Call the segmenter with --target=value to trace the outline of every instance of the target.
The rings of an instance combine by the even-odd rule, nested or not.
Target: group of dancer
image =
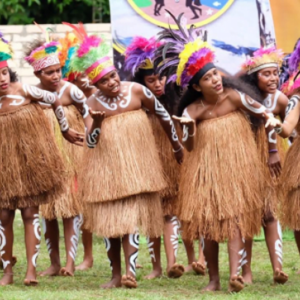
[[[208,272],[209,282],[204,291],[220,291],[218,256],[220,242],[228,241],[230,274],[228,288],[230,292],[238,292],[252,282],[251,262],[253,237],[263,228],[273,270],[274,283],[284,284],[288,279],[282,268],[283,262],[281,224],[295,230],[295,238],[300,252],[300,200],[297,137],[289,149],[287,139],[294,129],[298,130],[300,89],[300,44],[290,57],[291,76],[283,87],[284,94],[278,90],[279,72],[283,56],[282,51],[273,47],[258,49],[243,65],[239,78],[223,77],[214,64],[215,54],[202,32],[192,27],[186,30],[181,14],[177,19],[170,13],[179,30],[163,29],[156,38],[135,37],[125,51],[125,67],[131,74],[129,81],[121,81],[109,55],[111,47],[102,37],[87,35],[82,24],[76,26],[66,23],[73,31],[60,39],[52,39],[46,34],[46,40],[38,40],[27,45],[24,58],[32,67],[39,84],[34,86],[18,82],[17,74],[10,69],[7,62],[14,55],[11,46],[0,33],[0,160],[0,250],[4,273],[0,285],[13,284],[13,223],[16,209],[20,209],[24,224],[27,265],[24,285],[37,285],[36,263],[40,248],[41,236],[39,217],[42,216],[45,239],[50,258],[50,267],[41,276],[74,276],[80,230],[84,246],[84,261],[76,269],[85,270],[93,265],[92,232],[103,237],[113,276],[102,288],[122,287],[137,288],[136,271],[140,233],[146,236],[153,269],[146,279],[162,276],[161,255],[161,237],[162,233],[167,259],[167,276],[176,279],[192,269],[203,275]],[[66,252],[66,265],[62,268],[60,259],[58,218],[62,218]],[[180,228],[188,259],[188,267],[176,263]],[[125,276],[121,274],[121,244],[124,251],[126,269]],[[199,241],[199,259],[195,259],[194,240]]]

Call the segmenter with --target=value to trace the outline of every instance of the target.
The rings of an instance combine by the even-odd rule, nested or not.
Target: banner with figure
[[[176,16],[183,12],[187,28],[192,24],[208,32],[208,42],[215,48],[217,60],[216,64],[223,73],[233,75],[237,73],[240,69],[241,64],[245,61],[246,56],[251,54],[262,45],[269,45],[276,42],[273,16],[270,0],[117,0],[110,0],[112,32],[114,47],[114,53],[115,65],[120,71],[122,80],[129,76],[123,70],[124,57],[122,55],[125,46],[129,45],[134,36],[139,35],[149,38],[156,35],[164,27],[172,26],[173,30],[177,28],[168,12],[169,11]]]

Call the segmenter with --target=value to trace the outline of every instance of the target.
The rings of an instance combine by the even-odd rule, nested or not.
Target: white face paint
[[[125,108],[130,104],[132,95],[132,88],[134,84],[135,83],[131,83],[129,87],[128,95],[126,96],[124,96],[124,92],[120,93],[117,97],[113,98],[109,98],[102,94],[102,92],[99,92],[99,96],[94,96],[97,101],[104,107],[109,110],[113,111],[118,109],[118,107]]]
[[[129,242],[132,247],[136,248],[136,252],[130,255],[129,259],[130,267],[130,272],[136,276],[136,260],[138,256],[139,242],[139,234],[137,233],[133,234],[129,234]]]
[[[40,250],[40,246],[41,236],[40,227],[39,216],[38,214],[34,214],[33,227],[34,225],[34,232],[35,236],[38,241],[38,242],[35,247],[36,247],[36,252],[33,256],[32,259],[32,263],[35,268],[36,266],[37,258],[39,254]]]
[[[83,223],[83,219],[81,214],[73,218],[73,229],[74,233],[71,237],[71,242],[72,244],[69,254],[75,263],[75,260],[77,252],[78,243],[79,239],[80,229]]]

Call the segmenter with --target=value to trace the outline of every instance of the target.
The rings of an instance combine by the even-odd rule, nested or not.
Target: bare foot
[[[208,285],[204,288],[203,287],[202,292],[208,292],[217,291],[221,290],[220,281],[218,280],[211,280]]]
[[[244,287],[244,283],[243,278],[242,276],[234,276],[230,279],[229,284],[228,291],[231,292],[236,292],[236,293],[241,291]]]
[[[49,268],[44,271],[39,273],[39,276],[58,276],[60,271],[61,267],[60,265],[51,265]]]
[[[206,268],[205,265],[204,265],[199,262],[193,262],[192,265],[193,270],[194,270],[197,275],[202,275],[204,276],[206,272]]]
[[[143,278],[145,279],[152,279],[157,278],[162,276],[162,270],[161,268],[157,270],[155,269],[148,275]]]
[[[177,264],[177,263],[173,265],[167,272],[168,277],[171,278],[177,278],[181,277],[184,273],[185,270],[183,265]]]
[[[188,264],[185,268],[185,273],[189,273],[189,272],[193,271],[193,269],[192,264]]]
[[[121,276],[116,276],[114,277],[107,283],[100,286],[101,288],[105,289],[118,288],[122,286],[121,281]]]
[[[142,269],[144,267],[142,265],[137,263],[136,265],[136,269]]]
[[[250,272],[247,272],[242,274],[243,280],[246,285],[252,285],[253,283],[252,274],[251,270]]]
[[[132,276],[128,275],[123,275],[121,280],[121,284],[126,287],[129,288],[137,288],[137,283],[136,279]]]
[[[29,286],[37,286],[38,285],[38,281],[35,279],[26,279],[28,278],[24,279],[24,285]]]
[[[0,286],[5,286],[13,283],[13,275],[14,274],[10,273],[5,274],[4,272],[2,279],[0,281]]]
[[[274,283],[283,284],[287,281],[288,281],[288,275],[281,270],[281,271],[278,269],[277,268],[274,274]]]
[[[79,270],[82,271],[87,270],[93,267],[93,259],[85,259],[82,263],[77,266],[76,266],[75,270]]]
[[[70,270],[66,267],[65,267],[61,268],[61,269],[59,273],[59,275],[64,276],[68,276],[73,277],[74,275],[74,271]]]

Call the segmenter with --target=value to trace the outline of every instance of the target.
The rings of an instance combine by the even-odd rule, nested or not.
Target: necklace
[[[214,110],[220,98],[219,96],[218,99],[215,104],[213,108],[209,113],[209,115],[212,115],[212,113]],[[201,100],[202,106],[205,107],[206,107],[206,106],[203,101],[201,98]]]

